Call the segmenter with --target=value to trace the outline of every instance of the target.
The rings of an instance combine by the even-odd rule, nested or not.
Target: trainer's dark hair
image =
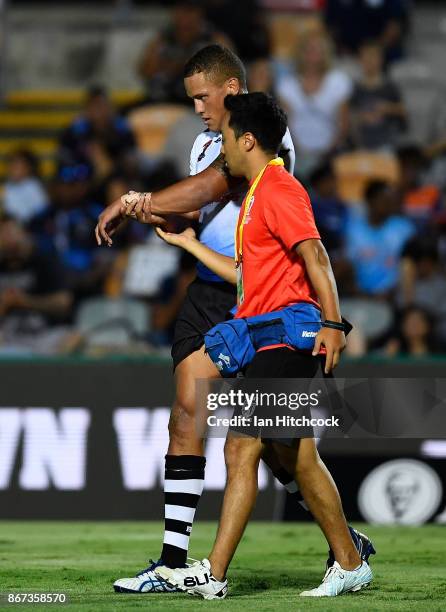
[[[287,128],[287,118],[285,113],[270,95],[259,92],[249,94],[231,95],[226,96],[225,101],[225,107],[230,113],[229,125],[234,131],[237,138],[248,132],[252,133],[263,150],[274,154],[278,152],[281,146],[282,140]]]
[[[246,77],[246,72],[243,64],[239,57],[231,50],[221,45],[216,44],[205,47],[197,52],[193,57],[189,59],[184,68],[184,79],[198,73],[202,72],[216,82],[220,84],[231,78],[237,78],[242,89],[246,90],[247,86]]]

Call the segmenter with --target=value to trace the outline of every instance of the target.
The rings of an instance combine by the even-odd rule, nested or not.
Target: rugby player
[[[286,116],[271,98],[262,93],[226,97],[225,105],[229,113],[224,120],[222,131],[225,160],[232,175],[244,177],[251,185],[244,200],[237,224],[235,252],[236,267],[233,260],[202,245],[189,230],[177,237],[157,229],[158,234],[172,244],[181,245],[228,281],[237,284],[237,311],[235,317],[242,319],[277,311],[299,304],[320,308],[324,320],[315,340],[312,354],[277,342],[256,352],[245,372],[245,378],[296,377],[312,378],[319,369],[321,347],[325,347],[325,372],[335,367],[345,346],[345,339],[336,286],[329,260],[316,227],[308,195],[302,185],[283,168],[283,162],[277,155],[286,126]],[[218,533],[210,557],[185,568],[156,567],[155,573],[173,585],[208,599],[223,599],[227,593],[227,569],[245,529],[257,495],[257,474],[264,443],[259,433],[241,437],[230,433],[224,445],[228,476]],[[333,596],[367,587],[372,579],[372,573],[367,562],[361,558],[353,544],[343,512],[339,496],[333,488],[328,471],[321,465],[314,439],[306,437],[297,441],[296,475],[308,505],[323,531],[336,559],[317,588],[302,592],[302,596]],[[320,502],[329,499],[330,512],[327,516]],[[293,447],[296,440],[280,441]],[[308,479],[300,479],[303,472],[310,475]]]
[[[114,584],[115,590],[122,592],[167,592],[173,590],[153,572],[158,564],[181,567],[185,565],[195,511],[203,489],[205,463],[203,442],[197,435],[195,427],[195,379],[200,378],[217,378],[220,374],[204,352],[203,337],[215,324],[223,320],[236,301],[235,288],[201,263],[197,270],[197,279],[191,284],[177,321],[172,349],[176,386],[176,396],[169,425],[169,445],[166,457],[165,488],[165,533],[160,559],[134,577],[119,579]],[[131,204],[123,208],[121,201],[114,202],[101,214],[96,230],[97,243],[111,243],[113,233],[126,215],[135,215],[142,222],[163,222],[161,215],[192,213],[201,207],[200,218],[200,241],[222,254],[232,257],[234,253],[234,231],[243,194],[235,198],[234,191],[240,194],[240,181],[235,181],[228,175],[221,149],[221,125],[226,112],[224,101],[226,95],[236,95],[246,91],[246,78],[243,64],[234,53],[218,45],[212,45],[198,52],[185,66],[185,86],[189,96],[193,98],[196,112],[202,116],[208,128],[196,138],[191,153],[191,177],[159,192],[124,199]],[[290,492],[301,499],[292,471],[284,469],[270,447],[264,457],[274,474]],[[368,539],[352,529],[351,534],[358,549],[366,559],[374,551]],[[294,161],[293,147],[288,131],[283,140],[283,148],[292,172]],[[330,551],[329,564],[334,563],[334,556]]]

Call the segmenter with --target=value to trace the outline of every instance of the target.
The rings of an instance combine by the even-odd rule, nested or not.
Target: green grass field
[[[386,610],[425,610],[443,612],[446,608],[446,528],[438,526],[426,526],[421,528],[363,527],[372,538],[379,553],[372,564],[376,579],[371,587],[361,592],[327,600],[300,600],[298,595],[301,590],[318,585],[323,572],[326,555],[326,545],[316,526],[309,524],[254,523],[249,526],[230,570],[230,596],[222,602],[208,602],[185,594],[157,595],[129,595],[113,593],[112,583],[115,578],[134,574],[143,567],[150,556],[158,556],[162,523],[120,522],[104,523],[20,522],[0,521],[0,592],[65,592],[70,598],[69,605],[35,604],[31,605],[9,604],[6,609],[17,610],[42,609],[46,610],[123,611],[144,608],[154,611],[199,610],[215,607],[219,610],[252,610],[261,611],[284,610],[359,610],[367,612]],[[194,527],[190,555],[200,559],[208,553],[215,531],[215,523],[197,523]]]

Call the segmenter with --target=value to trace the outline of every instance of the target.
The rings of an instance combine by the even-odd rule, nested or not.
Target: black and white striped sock
[[[274,475],[285,488],[289,494],[291,494],[296,501],[306,510],[308,511],[308,507],[305,502],[296,482],[291,474],[289,474],[285,469],[281,468],[275,472],[274,471]]]
[[[189,455],[177,456],[165,455],[165,481],[164,485],[165,501],[165,529],[161,559],[168,567],[185,567],[188,551],[189,543],[195,512],[203,490],[205,465],[206,461],[205,457]]]

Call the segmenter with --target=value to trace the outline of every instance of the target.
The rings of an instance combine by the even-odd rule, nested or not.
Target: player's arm
[[[209,202],[217,201],[234,188],[234,181],[228,173],[223,155],[220,155],[208,168],[197,174],[186,178],[166,188],[151,194],[150,206],[152,214],[159,215],[179,214],[191,212],[198,210]],[[150,212],[144,209],[144,200],[140,198],[139,207],[136,202],[122,207],[122,212],[130,216],[134,212],[138,213],[140,207],[142,212]]]
[[[206,266],[219,276],[228,282],[236,284],[236,276],[235,263],[233,258],[220,254],[204,245],[197,239],[195,233],[192,228],[188,228],[183,232],[178,234],[166,232],[157,226],[156,230],[157,234],[167,243],[182,248],[190,253]]]
[[[331,321],[342,323],[336,284],[329,257],[321,241],[316,239],[309,239],[301,242],[295,247],[298,255],[304,260],[307,273],[313,287],[316,292],[321,306],[324,319]],[[325,372],[327,373],[339,363],[340,355],[346,345],[345,334],[341,331],[323,326],[316,337],[313,355],[318,355],[321,345],[325,346],[327,352],[326,359]]]
[[[234,189],[235,184],[227,172],[223,156],[220,156],[205,170],[193,176],[188,177],[164,189],[153,193],[148,197],[143,194],[132,192],[113,202],[100,214],[95,231],[97,243],[101,245],[103,240],[106,244],[112,244],[111,237],[127,217],[132,217],[143,223],[162,224],[164,215],[189,213],[196,211],[209,202],[216,201]]]

